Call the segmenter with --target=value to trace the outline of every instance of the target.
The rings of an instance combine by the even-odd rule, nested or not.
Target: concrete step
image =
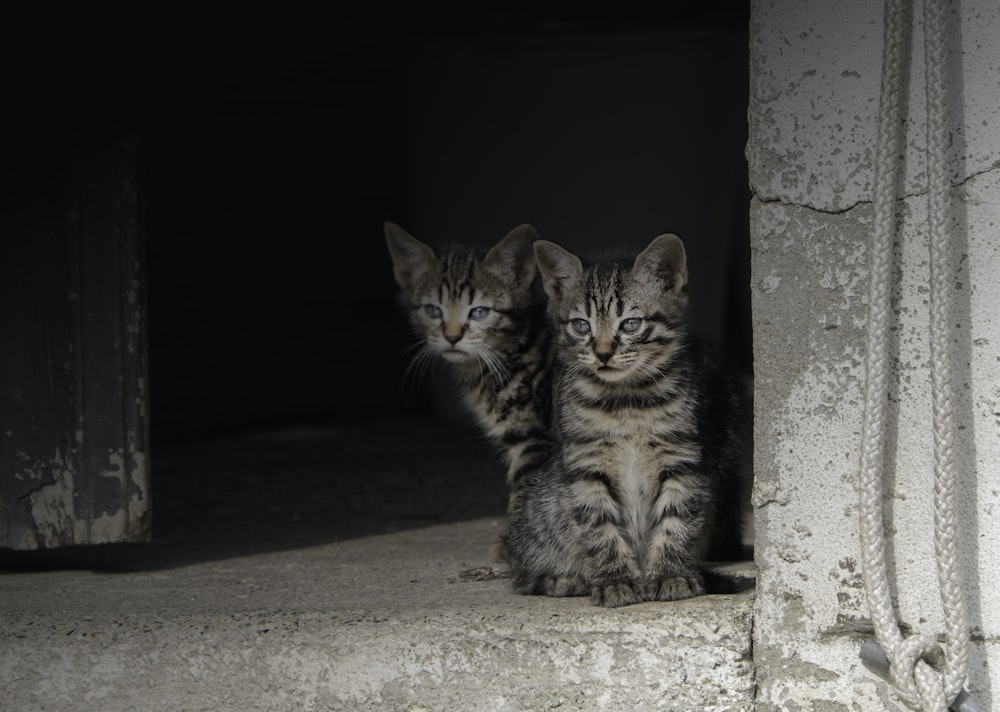
[[[710,595],[677,603],[651,603],[611,610],[592,607],[587,599],[553,599],[512,595],[508,581],[488,563],[488,552],[501,527],[496,519],[479,519],[284,551],[121,572],[70,570],[6,573],[0,577],[0,709],[21,712],[36,710],[166,711],[209,710],[483,710],[753,710],[754,678],[751,656],[752,586],[739,593]],[[719,570],[725,581],[747,582],[748,565]]]

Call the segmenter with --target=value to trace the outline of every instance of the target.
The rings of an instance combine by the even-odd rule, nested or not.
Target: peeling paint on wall
[[[70,460],[58,448],[50,459],[25,462],[20,469],[30,480],[44,482],[25,496],[25,505],[34,524],[34,535],[28,531],[21,531],[21,539],[14,547],[24,549],[51,547],[74,543],[79,535],[79,525],[74,516],[74,470]]]
[[[5,545],[17,549],[51,548],[77,544],[93,544],[132,541],[142,538],[145,520],[148,516],[147,474],[145,452],[131,453],[132,466],[128,470],[128,481],[132,484],[126,487],[126,471],[123,451],[109,452],[108,457],[109,468],[98,473],[99,477],[118,481],[123,492],[132,492],[125,500],[123,508],[96,513],[93,517],[79,516],[77,502],[79,483],[73,456],[57,449],[50,458],[36,459],[23,452],[19,453],[20,464],[14,474],[16,479],[35,484],[23,497],[18,507],[23,509],[31,523],[30,527],[19,527],[17,538]]]

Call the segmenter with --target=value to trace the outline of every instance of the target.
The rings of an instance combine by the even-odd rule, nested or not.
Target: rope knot
[[[942,711],[947,709],[942,680],[942,674],[946,661],[946,655],[938,641],[928,635],[913,635],[902,640],[896,645],[890,658],[892,680],[897,689],[911,704],[925,710],[937,709]]]

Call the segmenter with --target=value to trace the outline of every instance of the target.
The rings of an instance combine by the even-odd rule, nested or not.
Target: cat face
[[[545,290],[550,300],[550,309],[557,325],[560,359],[571,371],[588,374],[604,382],[613,383],[640,380],[654,373],[666,363],[674,352],[682,333],[687,300],[684,291],[687,280],[685,252],[680,238],[674,235],[662,235],[654,240],[630,265],[610,263],[585,268],[577,257],[552,242],[538,241],[534,247]]]
[[[438,357],[453,364],[480,365],[497,374],[504,370],[504,347],[517,327],[518,312],[529,306],[532,300],[531,287],[536,271],[531,245],[538,235],[530,225],[520,225],[484,255],[469,249],[457,247],[437,253],[393,223],[386,223],[385,230],[396,279],[401,288],[401,299],[409,313],[411,326],[424,345],[422,355]]]

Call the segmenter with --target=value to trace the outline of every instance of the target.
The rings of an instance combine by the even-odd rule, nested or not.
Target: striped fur
[[[415,358],[415,364],[427,358],[446,361],[461,386],[461,397],[487,437],[497,445],[507,464],[507,483],[512,489],[527,472],[536,470],[549,458],[554,446],[551,430],[551,351],[543,301],[532,287],[537,272],[531,246],[538,234],[529,224],[516,227],[489,251],[454,245],[437,252],[392,223],[385,224],[385,232],[397,282],[401,288],[400,298],[422,347]]]
[[[556,359],[564,373],[558,387],[557,426],[561,443],[558,456],[544,469],[526,478],[511,501],[508,547],[516,591],[552,595],[590,595],[595,605],[618,606],[649,600],[680,600],[705,591],[698,565],[705,553],[717,514],[737,525],[739,513],[721,500],[738,502],[735,492],[740,461],[738,392],[714,365],[710,353],[689,336],[685,328],[687,272],[683,244],[677,236],[667,235],[655,239],[633,262],[611,261],[585,269],[578,258],[551,242],[534,243],[554,327]]]

